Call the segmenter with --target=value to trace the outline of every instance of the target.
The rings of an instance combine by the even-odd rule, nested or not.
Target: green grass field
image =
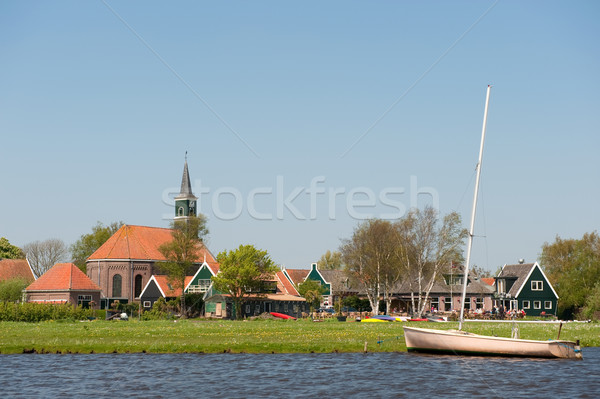
[[[368,352],[383,352],[406,351],[402,326],[406,325],[445,329],[457,328],[457,323],[398,322],[384,323],[373,323],[339,322],[332,320],[316,323],[309,320],[211,321],[184,320],[180,321],[139,321],[45,322],[36,323],[0,322],[0,354],[33,352],[42,353],[125,353],[143,352],[162,353],[221,353],[225,352],[240,353],[297,353],[362,352],[366,341]],[[569,323],[562,326],[561,339],[573,340],[580,339],[582,346],[600,346],[600,323]],[[557,337],[558,325],[550,324],[541,325],[521,324],[521,338],[544,340]],[[464,328],[470,332],[509,337],[511,324],[470,323]]]

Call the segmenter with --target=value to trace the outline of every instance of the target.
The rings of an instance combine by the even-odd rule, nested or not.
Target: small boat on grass
[[[369,317],[371,318],[366,318],[361,320],[361,323],[385,323],[390,322],[390,320],[373,317]]]
[[[287,319],[296,320],[296,318],[292,316],[286,314],[275,312],[270,312],[271,315],[275,317],[283,319]]]

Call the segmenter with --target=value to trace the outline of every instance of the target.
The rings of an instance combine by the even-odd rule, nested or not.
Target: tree
[[[320,260],[317,262],[319,270],[341,270],[343,267],[342,260],[342,256],[341,252],[337,251],[332,252],[328,250],[325,254],[321,256]]]
[[[459,214],[455,212],[446,215],[440,225],[438,212],[429,206],[423,210],[413,209],[396,224],[399,231],[399,245],[403,248],[404,264],[408,279],[408,285],[411,292],[412,311],[420,318],[424,312],[430,292],[436,280],[440,278],[442,266],[463,260],[460,248],[468,234],[466,230],[461,227],[461,219]]]
[[[323,295],[325,291],[325,289],[317,280],[308,279],[298,285],[297,288],[299,294],[304,297],[309,305],[311,314],[315,308],[319,306]]]
[[[581,239],[563,239],[557,236],[553,244],[543,243],[540,260],[548,278],[559,295],[558,316],[565,319],[571,319],[576,316],[584,305],[590,309],[591,302],[586,304],[586,298],[593,294],[597,283],[600,279],[600,236],[595,232],[585,234]]]
[[[341,248],[342,258],[346,266],[346,270],[350,276],[356,278],[364,290],[371,305],[372,313],[376,315],[379,311],[379,303],[382,293],[386,302],[387,309],[389,313],[389,304],[391,303],[392,291],[401,277],[401,270],[400,266],[401,256],[398,245],[397,232],[391,222],[378,219],[372,219],[359,224],[350,239],[343,240]]]
[[[0,237],[0,259],[22,259],[26,257],[22,250],[18,247],[10,244],[9,240],[4,237]]]
[[[9,280],[0,281],[0,302],[16,302],[20,301],[22,296],[22,292],[28,285],[27,281],[22,278],[7,279]]]
[[[64,262],[68,252],[67,247],[62,240],[54,238],[43,241],[36,241],[26,244],[23,248],[34,274],[39,277],[57,263]]]
[[[264,289],[264,279],[272,279],[272,274],[279,270],[266,251],[257,249],[251,245],[240,245],[236,250],[224,251],[217,255],[217,260],[220,265],[219,273],[211,278],[215,289],[221,292],[229,294],[235,305],[236,313],[236,319],[242,318],[242,307],[249,296],[262,297],[261,291]]]
[[[114,222],[107,226],[98,221],[96,225],[92,227],[92,233],[82,235],[75,243],[71,245],[70,250],[73,263],[78,266],[84,273],[86,269],[86,260],[101,246],[124,224],[122,221]]]
[[[490,270],[483,269],[483,268],[476,265],[474,265],[470,267],[470,269],[474,275],[480,278],[490,278],[498,275],[498,274],[501,269],[497,270],[497,274],[493,274]]]
[[[199,215],[173,221],[171,225],[172,229],[172,240],[162,245],[158,248],[166,260],[157,265],[161,272],[167,275],[169,281],[175,289],[181,289],[180,314],[185,318],[187,314],[187,310],[185,304],[185,279],[187,275],[194,272],[195,264],[200,260],[200,250],[203,245],[202,241],[204,236],[208,233],[206,226],[206,219],[203,215]]]

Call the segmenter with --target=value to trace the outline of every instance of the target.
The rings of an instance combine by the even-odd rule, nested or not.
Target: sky
[[[373,216],[395,221],[413,207],[435,206],[442,216],[455,210],[461,214],[465,229],[469,224],[487,85],[492,85],[472,263],[493,272],[502,264],[537,260],[543,244],[561,238],[577,238],[600,227],[600,134],[600,77],[600,4],[595,1],[489,1],[371,2],[343,1],[290,3],[271,1],[250,2],[62,1],[7,1],[0,3],[0,168],[2,175],[0,202],[0,234],[19,247],[32,241],[59,238],[71,244],[98,222],[167,227],[174,215],[173,196],[179,191],[186,150],[193,190],[208,221],[208,246],[214,254],[249,243],[268,251],[277,264],[290,268],[306,268],[351,235],[358,224]]]

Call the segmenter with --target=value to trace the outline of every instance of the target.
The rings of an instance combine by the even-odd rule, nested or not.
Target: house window
[[[522,305],[523,309],[530,309],[530,301],[528,300],[523,300]]]
[[[503,279],[498,279],[497,282],[498,289],[498,293],[505,293],[505,280]]]
[[[260,304],[256,304],[255,307],[255,315],[260,314]]]
[[[139,298],[140,295],[142,290],[142,279],[143,279],[142,275],[139,274],[135,276],[134,291],[134,296],[135,298]]]
[[[439,298],[431,298],[431,307],[436,310],[439,310]]]
[[[475,300],[475,309],[483,309],[484,305],[484,298],[482,297],[476,297]]]
[[[251,307],[250,305],[246,305],[245,313],[248,314],[250,314]]]
[[[544,309],[552,309],[552,301],[544,301]]]
[[[112,297],[121,297],[122,293],[122,278],[120,274],[116,274],[113,276],[112,283],[113,283],[112,290]]]
[[[92,300],[92,296],[90,295],[78,295],[78,301],[90,301]]]
[[[144,301],[143,303],[143,307],[146,308],[150,308],[151,306],[151,301]]]
[[[543,281],[531,281],[531,290],[534,291],[542,291],[543,289]]]
[[[533,303],[534,305],[534,309],[541,309],[541,301],[534,301]]]
[[[452,309],[452,298],[448,297],[444,298],[444,310],[447,311],[451,311]]]

